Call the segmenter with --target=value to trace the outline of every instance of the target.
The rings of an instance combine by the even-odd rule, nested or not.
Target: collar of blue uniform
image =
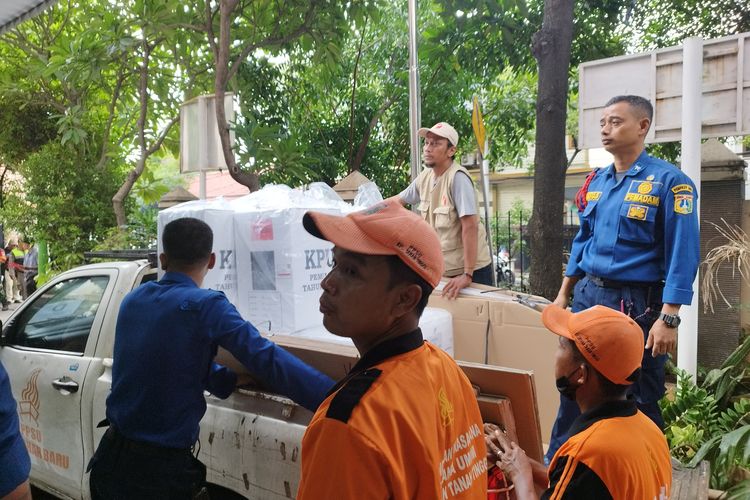
[[[585,430],[598,421],[610,418],[634,416],[637,412],[636,400],[630,397],[626,400],[610,401],[605,403],[597,407],[582,414],[574,421],[569,430],[569,435],[572,436]]]
[[[161,279],[160,282],[175,282],[185,284],[191,284],[197,286],[191,277],[185,274],[180,272],[166,272]]]
[[[377,365],[388,359],[414,350],[420,347],[424,342],[423,336],[420,327],[416,330],[392,339],[387,340],[377,345],[362,356],[345,377],[335,384],[335,386],[329,391],[329,395],[335,392],[345,384],[348,380],[372,367]]]
[[[648,165],[648,160],[650,157],[644,149],[628,170],[625,172],[625,176],[628,177],[636,175],[643,171]],[[605,169],[605,174],[611,177],[615,175],[615,171],[614,162]]]

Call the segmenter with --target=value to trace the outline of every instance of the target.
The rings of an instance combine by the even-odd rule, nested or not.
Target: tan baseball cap
[[[572,340],[585,359],[596,370],[613,383],[621,385],[629,385],[633,383],[641,366],[644,349],[644,335],[639,325],[631,318],[620,312],[601,305],[597,305],[577,313],[572,312],[555,305],[549,305],[543,310],[542,319],[545,326],[554,333]]]
[[[448,139],[453,146],[457,146],[459,138],[459,136],[455,129],[449,124],[445,122],[439,122],[431,128],[420,128],[418,131],[418,135],[423,138],[426,137],[428,132],[430,132],[441,137]]]
[[[444,267],[442,251],[438,237],[434,229],[419,216],[393,201],[384,201],[361,211],[342,216],[310,211],[303,216],[303,226],[313,236],[330,241],[335,245],[346,250],[367,255],[396,255],[409,267],[434,287],[439,283]]]

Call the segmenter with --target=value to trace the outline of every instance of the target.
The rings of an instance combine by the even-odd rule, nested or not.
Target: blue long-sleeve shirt
[[[4,497],[28,479],[31,465],[28,453],[20,432],[17,405],[13,397],[8,376],[2,364],[0,364],[0,497]]]
[[[649,156],[644,150],[619,182],[615,176],[615,168],[613,164],[599,170],[590,183],[586,197],[587,205],[581,215],[581,227],[573,243],[566,275],[579,277],[587,273],[603,278],[625,282],[650,282],[665,281],[662,299],[664,303],[691,304],[693,293],[692,286],[699,263],[699,224],[696,210],[697,192],[690,178],[674,166],[665,161]]]
[[[107,400],[107,418],[125,437],[172,448],[189,448],[198,438],[200,421],[206,410],[204,389],[221,398],[230,396],[236,383],[236,375],[228,369],[212,362],[219,345],[228,350],[256,376],[271,388],[314,412],[335,382],[262,336],[254,326],[242,318],[236,309],[221,292],[199,288],[191,278],[181,273],[167,272],[160,281],[145,283],[134,290],[123,300],[117,321],[114,351],[112,390]]]

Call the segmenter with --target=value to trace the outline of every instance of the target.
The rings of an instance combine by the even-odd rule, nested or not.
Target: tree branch
[[[352,157],[354,153],[354,123],[355,107],[358,71],[359,63],[361,59],[364,39],[365,37],[367,25],[367,19],[366,17],[362,32],[358,46],[358,50],[354,65],[352,81],[352,87],[350,109],[349,149],[348,162],[351,168]]]
[[[282,45],[296,38],[309,31],[310,24],[314,18],[316,2],[310,2],[309,7],[302,24],[292,31],[283,36],[269,36],[258,42],[249,44],[244,47],[240,54],[231,65],[227,75],[226,81],[231,80],[238,70],[240,65],[249,55],[253,51],[259,48],[275,45]]]

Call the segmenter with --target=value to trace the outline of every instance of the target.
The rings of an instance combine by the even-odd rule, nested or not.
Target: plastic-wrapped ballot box
[[[163,228],[171,221],[183,217],[190,217],[202,220],[210,226],[213,232],[213,251],[216,256],[216,264],[208,273],[203,282],[203,288],[213,289],[224,292],[228,299],[236,305],[237,293],[237,282],[233,218],[233,209],[223,198],[212,200],[195,200],[174,206],[159,212],[157,221],[158,237],[158,253],[163,252],[162,241]],[[159,268],[159,278],[165,272]]]
[[[422,331],[424,339],[441,348],[453,357],[454,353],[453,332],[453,317],[451,313],[445,309],[430,307],[426,307],[419,321],[419,326]],[[318,340],[345,345],[354,345],[352,339],[335,335],[327,331],[324,325],[321,324],[290,334],[299,337]]]
[[[334,204],[310,198],[308,194],[281,188],[277,186],[252,195],[245,200],[233,201],[235,240],[237,255],[238,293],[237,307],[242,315],[262,331],[289,333],[322,323],[322,315],[319,311],[320,283],[332,268],[332,244],[312,236],[304,228],[302,222],[303,215],[310,209],[335,214],[342,214],[342,210]]]

